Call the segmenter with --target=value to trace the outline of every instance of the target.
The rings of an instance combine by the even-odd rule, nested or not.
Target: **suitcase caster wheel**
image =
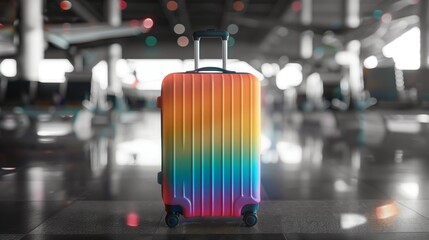
[[[165,221],[168,227],[173,228],[178,225],[179,221],[179,218],[177,214],[167,214],[165,218]]]
[[[251,227],[255,225],[257,222],[257,215],[255,213],[251,213],[249,212],[244,215],[243,220],[247,227]]]

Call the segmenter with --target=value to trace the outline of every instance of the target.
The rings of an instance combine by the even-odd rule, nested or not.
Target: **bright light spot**
[[[392,132],[403,133],[413,134],[418,133],[421,131],[421,124],[419,123],[414,119],[404,120],[406,119],[387,119],[387,124],[386,126],[388,131]]]
[[[133,65],[136,71],[137,78],[139,81],[139,85],[136,87],[140,90],[160,90],[161,88],[162,80],[169,74],[173,72],[184,72],[183,65],[183,61],[178,59],[143,59],[139,60],[135,59],[129,59],[128,61]]]
[[[272,144],[271,139],[262,134],[261,141],[261,152],[263,153],[268,150],[270,149],[271,145]]]
[[[127,225],[131,227],[135,227],[139,226],[139,216],[138,214],[134,212],[131,212],[127,214],[126,223]]]
[[[235,24],[231,24],[227,27],[227,31],[231,34],[233,35],[238,33],[239,29],[239,27]]]
[[[65,82],[65,73],[68,72],[72,72],[74,69],[73,65],[71,64],[69,60],[65,59],[43,59],[39,64],[39,80],[40,82],[51,83],[58,83]]]
[[[1,169],[5,171],[13,171],[17,169],[14,167],[2,167]]]
[[[382,15],[381,20],[383,23],[390,23],[392,20],[393,19],[392,14],[388,13],[386,13]]]
[[[310,100],[310,98],[314,102],[318,101],[323,98],[323,82],[319,73],[315,72],[316,73],[313,73],[307,77],[306,90],[306,94],[308,99]]]
[[[152,36],[148,36],[145,40],[146,45],[150,47],[152,47],[156,46],[156,45],[158,41],[156,37]]]
[[[288,164],[297,164],[301,163],[302,159],[302,149],[300,145],[294,143],[288,142],[278,142],[276,146],[276,149],[279,154],[280,160],[285,163]]]
[[[184,25],[182,24],[177,24],[173,27],[175,28],[173,29],[175,33],[179,35],[184,33],[186,29]]]
[[[344,213],[346,214],[341,214],[340,219],[341,228],[344,229],[350,229],[364,224],[367,222],[367,218],[364,216],[359,214],[349,213]]]
[[[279,89],[283,90],[287,89],[291,87],[295,87],[299,86],[302,82],[303,80],[302,67],[300,64],[294,63],[289,63],[281,70],[277,73],[276,80],[276,84]]]
[[[280,68],[278,64],[276,63],[264,63],[263,65],[262,63],[261,70],[262,72],[265,77],[269,78],[274,76],[279,72]]]
[[[120,8],[121,10],[125,10],[126,9],[128,5],[126,1],[125,0],[121,0],[120,3]]]
[[[130,67],[128,63],[125,59],[121,59],[116,62],[116,73],[118,77],[122,79],[122,78],[126,78],[131,72],[131,71]]]
[[[415,70],[420,68],[420,30],[418,27],[414,27],[414,28],[405,33],[387,45],[382,49],[383,55],[389,58],[393,58],[396,68],[403,70]]]
[[[265,164],[273,164],[278,163],[279,157],[278,153],[277,151],[273,149],[269,149],[261,154],[261,162]]]
[[[72,7],[72,3],[69,1],[65,0],[60,2],[60,7],[61,9],[66,11],[71,9]]]
[[[93,67],[92,72],[93,77],[95,81],[99,82],[100,88],[104,90],[107,89],[108,85],[108,67],[107,62],[103,60],[104,61],[101,61]]]
[[[306,31],[302,33],[301,38],[300,51],[302,58],[307,59],[311,58],[313,54],[313,39],[314,33],[311,31]]]
[[[43,137],[44,137],[65,136],[72,132],[72,124],[70,123],[56,122],[39,122],[37,125],[37,135]]]
[[[236,41],[234,37],[230,36],[227,42],[228,42],[228,47],[233,47],[234,46]]]
[[[364,60],[364,64],[365,68],[370,69],[376,68],[378,64],[378,60],[377,57],[373,56],[370,56]]]
[[[154,22],[151,18],[147,18],[143,20],[143,27],[147,29],[149,29],[153,27],[154,23]]]
[[[425,114],[420,114],[419,116],[418,114],[416,118],[418,122],[423,123],[429,123],[429,115]]]
[[[351,190],[351,186],[350,186],[343,180],[336,180],[334,184],[334,187],[337,192],[349,192]]]
[[[185,36],[180,36],[177,40],[177,44],[181,47],[185,47],[189,45],[189,39]]]
[[[335,61],[340,65],[348,65],[350,64],[350,60],[353,56],[354,55],[347,51],[341,51],[335,54]]]
[[[228,69],[238,72],[242,72],[249,73],[253,75],[261,81],[265,78],[264,77],[262,73],[258,71],[245,61],[230,61],[232,62],[228,65]]]
[[[298,0],[296,0],[292,2],[291,7],[294,12],[297,12],[301,10],[302,8],[302,3]]]
[[[178,5],[176,1],[172,0],[173,1],[168,1],[167,5],[167,9],[170,11],[176,11],[178,9]]]
[[[37,140],[39,141],[37,142],[42,143],[52,143],[56,141],[55,138],[41,138]]]
[[[391,204],[387,204],[376,208],[376,213],[377,219],[385,219],[398,215],[399,211],[399,210],[396,205],[397,204],[392,203]]]
[[[13,78],[11,77],[15,77],[17,73],[17,63],[15,59],[4,59],[0,64],[0,72],[3,76]]]
[[[235,1],[233,4],[233,9],[236,11],[242,11],[244,9],[245,5],[242,1],[238,0],[239,1]]]
[[[398,188],[398,192],[403,195],[409,198],[416,199],[419,195],[419,184],[418,184],[414,182],[411,182],[407,183],[403,183],[399,184]]]
[[[125,142],[118,144],[116,154],[116,163],[119,165],[125,165],[154,166],[159,166],[161,163],[161,146],[158,141],[158,139],[153,140],[143,139],[137,139],[131,141]]]

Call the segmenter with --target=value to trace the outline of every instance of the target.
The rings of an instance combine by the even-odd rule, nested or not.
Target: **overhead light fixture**
[[[4,59],[0,64],[0,72],[3,76],[13,78],[11,77],[15,77],[17,74],[17,63],[15,59]]]
[[[376,68],[378,64],[378,60],[377,57],[373,56],[370,56],[364,60],[364,64],[365,68],[370,69]]]
[[[295,87],[299,86],[302,82],[303,80],[302,67],[300,64],[294,63],[289,63],[281,70],[277,73],[276,80],[276,84],[279,89],[284,90],[285,90],[291,87]]]
[[[396,68],[402,70],[416,70],[420,68],[420,28],[414,27],[385,46],[382,50],[384,56],[389,58],[393,58]]]

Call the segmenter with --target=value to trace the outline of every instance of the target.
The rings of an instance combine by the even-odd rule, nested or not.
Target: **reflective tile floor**
[[[120,116],[117,124],[93,127],[89,125],[90,113],[80,112],[76,117],[41,115],[29,118],[24,115],[2,116],[0,122],[0,240],[83,239],[248,239],[319,239],[429,239],[429,115],[416,111],[369,111],[365,113],[283,113],[271,111],[263,116],[262,161],[262,199],[258,224],[252,228],[244,227],[239,219],[182,219],[178,228],[170,229],[164,223],[164,212],[160,188],[155,177],[160,168],[160,129],[158,112],[129,113]]]

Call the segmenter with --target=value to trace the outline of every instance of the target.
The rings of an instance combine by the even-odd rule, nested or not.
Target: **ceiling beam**
[[[102,21],[103,19],[102,15],[92,8],[92,6],[88,3],[84,1],[78,0],[69,0],[72,4],[72,10],[83,19],[88,22],[93,23],[98,23]]]

